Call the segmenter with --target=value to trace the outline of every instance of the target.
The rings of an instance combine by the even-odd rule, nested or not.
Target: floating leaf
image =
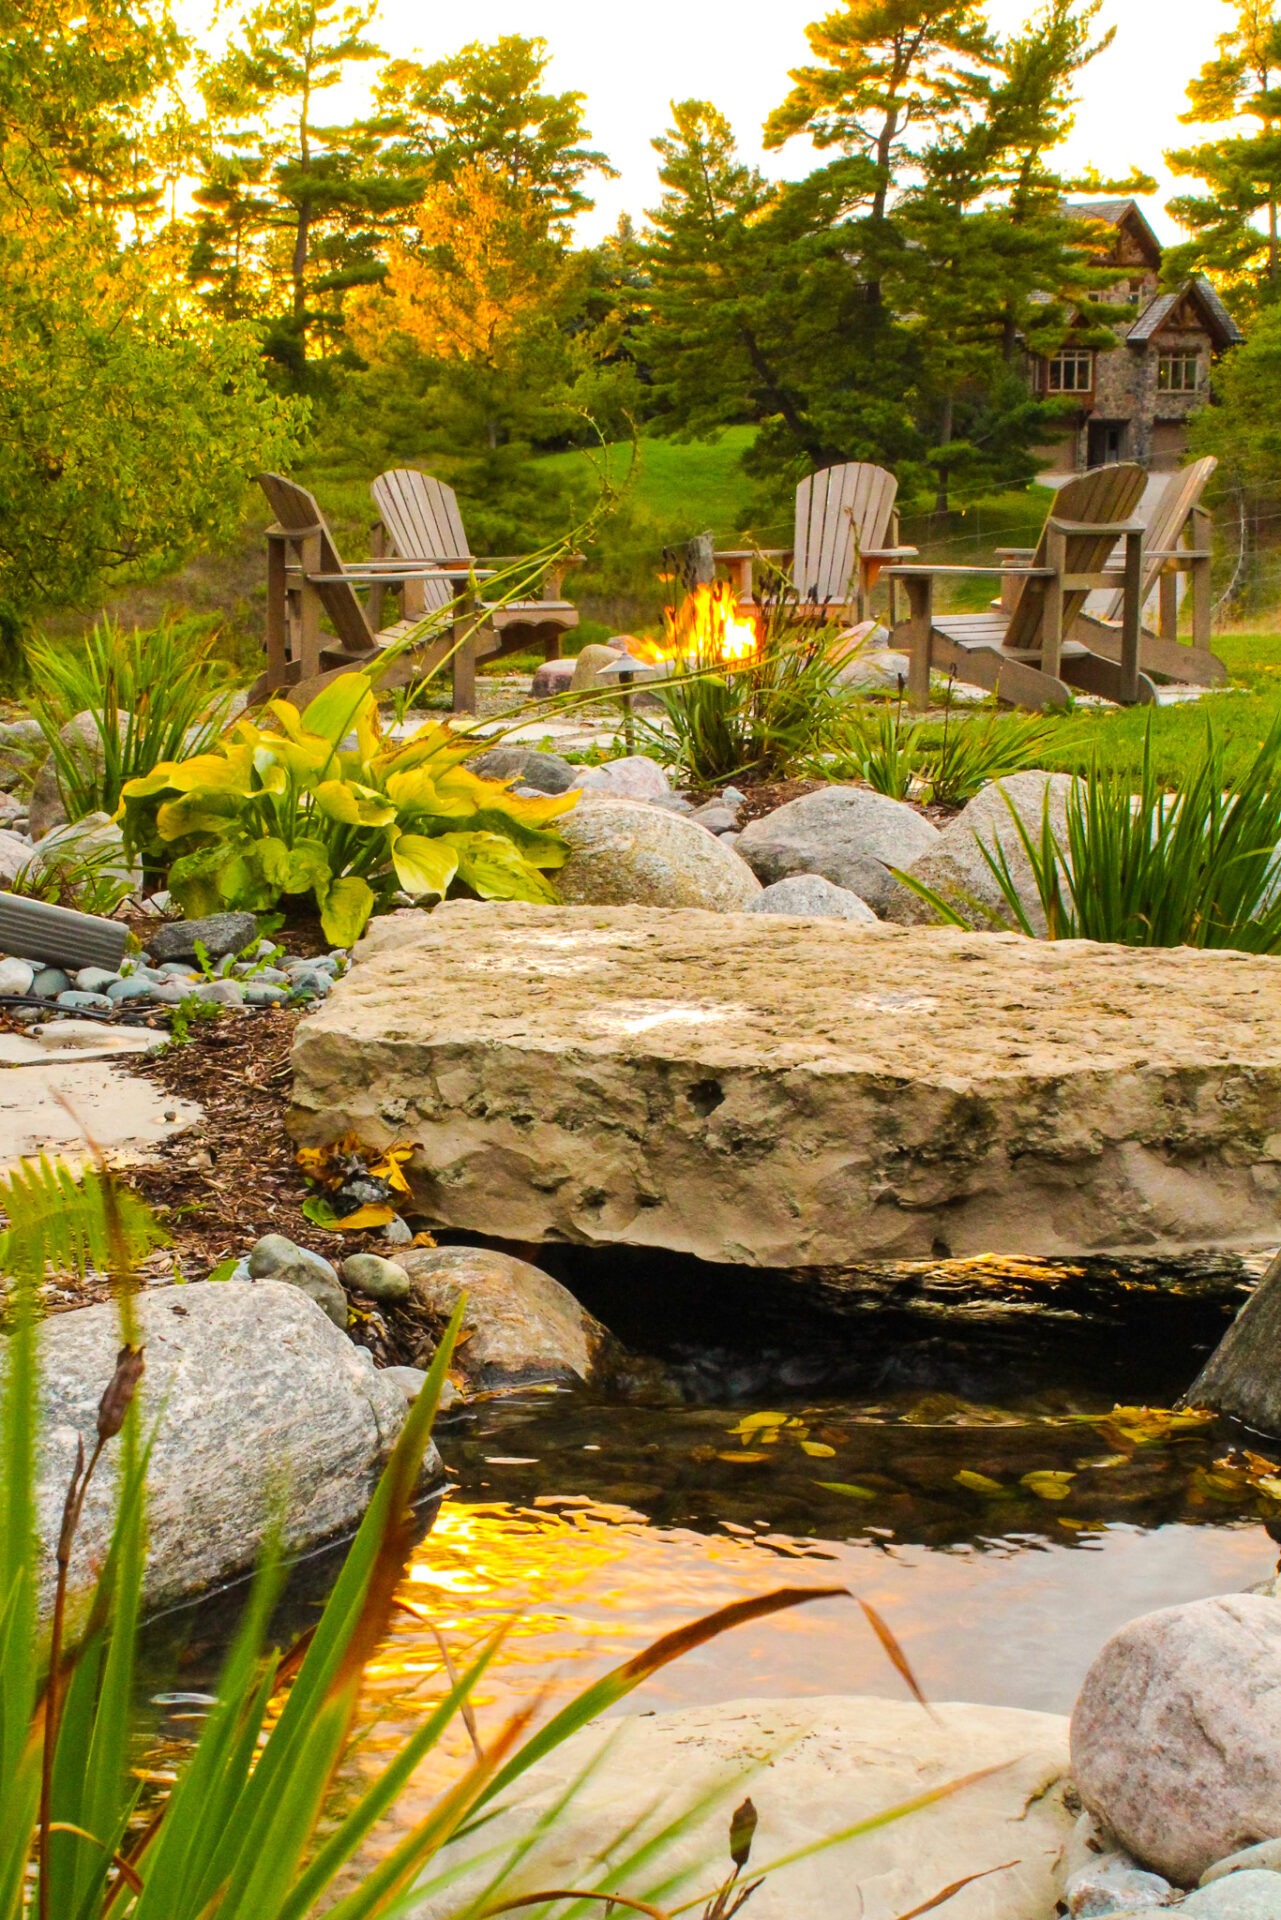
[[[766,1429],[782,1427],[787,1424],[788,1416],[784,1413],[769,1411],[745,1415],[730,1432],[731,1437],[744,1437],[757,1435]]]
[[[762,1462],[768,1460],[770,1456],[762,1451],[751,1451],[746,1450],[735,1452],[718,1452],[715,1457],[723,1461],[736,1464]]]
[[[954,1476],[954,1482],[971,1490],[989,1495],[1002,1493],[1006,1491],[1002,1483],[973,1470],[963,1469]]]
[[[802,1439],[800,1444],[804,1452],[813,1457],[835,1457],[836,1449],[827,1444],[807,1439]]]
[[[864,1500],[875,1500],[879,1495],[873,1490],[855,1483],[829,1482],[817,1482],[816,1485],[822,1489],[848,1497]]]
[[[1167,1409],[1125,1405],[1115,1407],[1104,1419],[1093,1422],[1101,1432],[1139,1446],[1159,1444],[1182,1433],[1195,1432],[1214,1422],[1216,1416],[1207,1409]]]
[[[1069,1497],[1075,1474],[1067,1471],[1040,1470],[1030,1472],[1021,1477],[1020,1484],[1028,1489],[1041,1499],[1051,1501],[1060,1501]]]

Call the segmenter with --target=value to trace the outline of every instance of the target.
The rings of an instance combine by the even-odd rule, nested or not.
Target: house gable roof
[[[1162,259],[1162,245],[1135,199],[1118,197],[1063,202],[1063,211],[1070,217],[1100,221],[1127,231],[1136,242],[1152,267],[1159,267]]]
[[[1175,288],[1156,297],[1130,327],[1126,336],[1127,344],[1146,345],[1154,339],[1168,319],[1185,299],[1190,299],[1198,309],[1203,323],[1219,351],[1242,343],[1244,336],[1209,281],[1203,275],[1195,275]]]

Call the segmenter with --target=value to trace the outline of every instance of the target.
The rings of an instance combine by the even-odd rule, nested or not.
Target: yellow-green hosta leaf
[[[464,794],[441,792],[430,768],[420,767],[388,773],[384,783],[387,796],[402,816],[429,815],[435,818],[463,820],[470,819],[476,811],[474,802]]]
[[[392,860],[401,888],[415,897],[435,892],[443,898],[459,867],[458,851],[443,840],[409,832],[401,832],[392,838]]]
[[[300,739],[302,729],[302,717],[295,705],[283,699],[274,699],[268,703],[268,710],[277,720],[286,737],[292,740]]]
[[[121,790],[122,800],[142,800],[164,791],[172,785],[171,776],[177,763],[163,762],[157,764],[148,774],[136,777],[125,783]]]
[[[201,789],[246,795],[254,789],[253,748],[247,743],[227,744],[223,749],[196,756],[173,765],[170,770],[170,783],[180,792],[189,793]]]
[[[358,876],[345,875],[331,883],[321,904],[321,925],[326,937],[334,946],[351,946],[364,930],[373,908],[375,896],[366,881]]]
[[[505,787],[500,798],[495,797],[488,802],[488,806],[499,808],[527,826],[538,828],[573,809],[582,795],[579,789],[572,789],[565,793],[544,795],[518,794]],[[486,782],[493,787],[502,786],[500,782]]]
[[[458,736],[443,722],[427,722],[406,740],[379,755],[380,765],[390,771],[406,771],[435,761],[438,769],[458,764],[477,749],[477,744],[473,739]]]
[[[288,853],[281,884],[286,893],[302,893],[315,889],[318,901],[330,882],[330,866],[328,850],[321,841],[309,839],[298,839]]]
[[[301,726],[305,733],[322,737],[331,748],[361,723],[368,724],[371,708],[376,715],[376,699],[365,673],[344,673],[325,687],[301,713]]]
[[[570,850],[565,841],[555,831],[543,831],[511,816],[499,798],[499,804],[485,807],[474,815],[471,825],[473,831],[498,833],[512,840],[530,863],[543,868],[557,868],[565,864]]]
[[[172,800],[162,803],[156,814],[156,829],[162,839],[171,842],[196,833],[223,834],[243,810],[244,796],[234,792],[222,792],[203,789],[193,792],[180,794]]]
[[[254,748],[253,761],[254,771],[258,779],[260,790],[273,795],[284,794],[288,785],[288,778],[285,768],[281,765],[269,746],[261,745]]]
[[[443,841],[458,850],[458,876],[481,898],[557,904],[558,896],[538,868],[528,861],[514,842],[500,835],[483,832],[460,832],[441,836]]]
[[[396,819],[396,807],[375,790],[352,781],[325,780],[315,788],[316,804],[326,816],[341,823],[356,826],[384,827]]]
[[[288,870],[290,849],[284,841],[274,836],[262,836],[253,846],[253,858],[263,878],[276,888],[283,888]]]
[[[292,775],[295,783],[303,787],[311,787],[331,774],[336,763],[333,747],[326,741],[314,736],[306,736],[299,740],[271,739],[270,746],[274,759]]]

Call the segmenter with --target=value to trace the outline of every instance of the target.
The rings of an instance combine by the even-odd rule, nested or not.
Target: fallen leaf
[[[1026,1473],[1019,1483],[1043,1500],[1058,1501],[1069,1497],[1075,1474],[1066,1471],[1041,1470]]]
[[[969,1489],[986,1494],[998,1494],[1006,1491],[1002,1483],[980,1473],[970,1470],[961,1470],[954,1477],[955,1482]]]
[[[742,1450],[737,1452],[727,1451],[718,1453],[715,1457],[723,1461],[736,1464],[749,1463],[756,1463],[768,1460],[770,1456],[762,1451]]]
[[[824,1490],[862,1500],[874,1500],[878,1497],[875,1491],[855,1483],[827,1482],[816,1482],[817,1486]]]
[[[813,1457],[835,1457],[836,1449],[829,1445],[808,1439],[804,1439],[799,1443],[805,1453]]]

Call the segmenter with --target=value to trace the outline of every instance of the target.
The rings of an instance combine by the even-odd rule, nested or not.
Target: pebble
[[[289,977],[293,995],[297,997],[325,998],[331,990],[334,983],[328,972],[310,968],[306,970],[299,969],[290,973]]]
[[[117,982],[121,977],[118,972],[94,966],[87,966],[75,972],[74,979],[76,988],[83,992],[101,994],[111,985]]]
[[[156,994],[156,984],[150,980],[139,975],[114,981],[106,990],[107,998],[116,1005],[130,1001],[139,1001],[152,1002]]]
[[[287,974],[278,968],[262,965],[256,962],[244,962],[236,964],[235,973],[243,979],[266,985],[280,985],[286,983],[288,978]]]
[[[1127,1858],[1106,1854],[1068,1878],[1064,1891],[1071,1920],[1100,1920],[1104,1917],[1167,1906],[1174,1892],[1170,1882],[1163,1877],[1142,1870]]]
[[[346,1296],[333,1266],[321,1256],[290,1241],[286,1236],[275,1234],[262,1237],[251,1250],[247,1260],[250,1278],[257,1280],[268,1278],[298,1286],[314,1300],[335,1324],[345,1330],[348,1312]]]
[[[1206,1886],[1232,1873],[1251,1868],[1261,1868],[1281,1873],[1281,1838],[1273,1838],[1253,1845],[1232,1854],[1214,1864],[1201,1877],[1200,1885]]]
[[[413,1233],[407,1222],[401,1216],[397,1215],[382,1228],[382,1236],[390,1245],[412,1245]]]
[[[1175,1911],[1188,1920],[1281,1920],[1281,1874],[1265,1870],[1245,1870],[1228,1875],[1191,1893]]]
[[[263,981],[259,978],[244,981],[242,990],[244,1003],[252,1007],[270,1007],[284,1004],[289,998],[289,991],[287,987]]]
[[[246,912],[228,912],[201,919],[173,922],[149,936],[153,952],[162,960],[177,960],[195,956],[197,941],[212,959],[239,952],[255,939],[257,926],[254,914]]]
[[[718,836],[736,830],[738,822],[737,811],[727,807],[715,805],[708,805],[698,809],[689,816],[693,822]]]
[[[198,977],[192,969],[186,962],[163,960],[156,964],[154,970],[163,976],[186,981],[193,981]]]
[[[6,958],[0,961],[0,994],[25,994],[31,992],[36,971],[29,962],[16,958]]]
[[[341,1272],[344,1283],[375,1299],[388,1301],[405,1299],[410,1295],[411,1287],[409,1275],[402,1266],[377,1254],[362,1252],[347,1257],[342,1264]]]
[[[70,977],[61,969],[56,967],[43,967],[36,973],[30,990],[34,993],[47,998],[55,998],[61,993],[71,990],[72,984]]]
[[[730,785],[725,787],[721,790],[720,797],[722,804],[739,809],[746,804],[746,795],[734,786]]]
[[[104,994],[89,991],[72,989],[59,994],[56,999],[56,1005],[83,1011],[94,1010],[109,1012],[113,1010],[114,1002]]]
[[[241,1007],[244,1003],[244,995],[240,983],[235,979],[220,979],[198,982],[192,989],[193,996],[202,1001],[230,1007]]]

